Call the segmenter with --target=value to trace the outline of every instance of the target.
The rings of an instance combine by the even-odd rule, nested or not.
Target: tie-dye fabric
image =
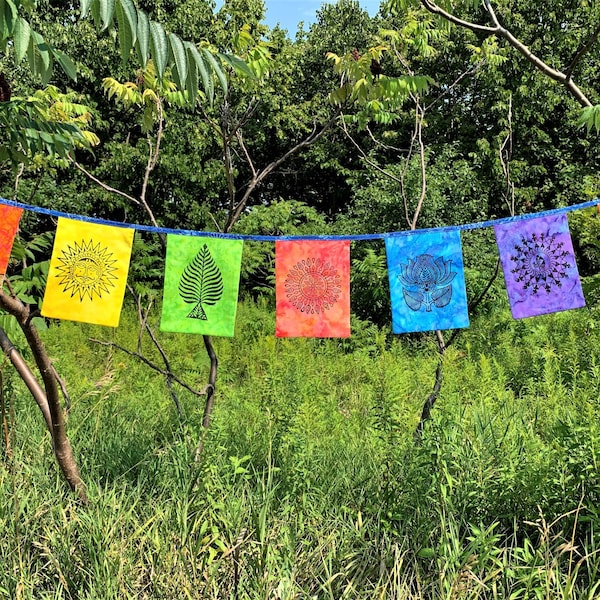
[[[275,269],[276,273],[276,337],[350,337],[350,241],[309,241],[276,241]]]
[[[460,235],[458,231],[445,231],[443,232],[416,232],[400,236],[390,236],[385,239],[392,306],[392,324],[394,333],[402,333],[460,328],[468,327],[469,323],[462,252]]]
[[[512,315],[516,319],[583,307],[585,303],[572,245],[567,218],[564,214],[530,219],[513,223],[498,225],[494,228],[504,274]]]
[[[166,331],[232,337],[234,333],[243,245],[243,241],[214,238],[193,237],[182,235],[168,235],[162,315],[160,329]]]
[[[14,240],[23,210],[15,207],[4,205],[0,205],[0,276],[5,275]]]
[[[129,267],[134,230],[59,218],[56,232],[46,288],[41,311],[42,315],[48,317],[118,327]]]

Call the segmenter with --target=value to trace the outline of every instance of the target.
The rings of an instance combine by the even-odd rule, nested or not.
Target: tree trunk
[[[0,291],[0,306],[16,318],[19,325],[24,334],[41,376],[50,420],[49,426],[52,436],[54,453],[60,468],[71,489],[75,491],[81,501],[87,504],[87,497],[84,483],[81,479],[78,467],[66,431],[66,425],[63,409],[60,403],[60,392],[54,369],[44,345],[35,327],[31,321],[30,308],[17,299],[9,296]],[[42,407],[44,402],[38,399],[41,388],[33,386],[36,391],[34,395],[31,385],[31,378],[27,377],[26,383],[43,412],[48,423],[48,418]],[[18,373],[23,377],[21,369]]]

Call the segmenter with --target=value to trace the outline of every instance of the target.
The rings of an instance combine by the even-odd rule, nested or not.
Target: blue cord
[[[316,235],[284,236],[256,235],[199,231],[168,228],[118,222],[63,212],[0,198],[0,203],[30,211],[55,217],[60,217],[85,222],[132,229],[155,233],[171,234],[239,240],[269,242],[277,241],[320,240],[342,240],[359,241],[383,239],[390,237],[408,235],[415,233],[415,231],[408,230],[386,233],[343,235]],[[549,210],[538,213],[521,215],[475,223],[416,230],[417,233],[430,232],[455,231],[477,229],[524,220],[566,213],[595,206],[600,204],[600,197],[593,200],[578,204]]]

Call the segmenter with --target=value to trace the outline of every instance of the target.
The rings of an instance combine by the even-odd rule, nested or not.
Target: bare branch
[[[109,192],[114,193],[123,197],[127,199],[137,205],[141,205],[140,204],[139,200],[128,194],[122,191],[112,187],[105,183],[100,180],[89,172],[73,158],[69,156],[69,159],[73,165],[79,169],[83,173],[91,180],[105,190]]]
[[[401,179],[396,176],[392,173],[386,170],[381,167],[374,161],[369,157],[363,149],[353,137],[348,130],[345,122],[342,117],[341,124],[342,122],[342,128],[346,136],[352,143],[360,153],[363,159],[367,164],[387,177],[399,184],[401,184]],[[372,139],[376,139],[371,134]]]
[[[585,55],[587,53],[588,53],[595,44],[600,34],[600,25],[598,25],[591,35],[589,40],[585,43],[580,46],[571,62],[567,68],[565,74],[567,81],[571,80],[572,74],[575,68]]]
[[[452,23],[478,33],[483,33],[487,35],[494,35],[496,32],[496,28],[477,24],[463,20],[456,16],[446,11],[430,0],[421,0],[421,4],[430,12],[440,16]]]
[[[426,197],[427,183],[426,171],[425,152],[425,148],[422,136],[422,130],[424,118],[424,112],[420,105],[418,98],[415,98],[415,133],[418,144],[421,175],[421,188],[417,205],[413,214],[413,218],[410,222],[410,226],[411,230],[416,230],[418,220]]]
[[[261,182],[289,158],[303,149],[315,143],[325,132],[329,130],[338,117],[339,111],[336,111],[334,115],[322,126],[319,129],[315,124],[311,133],[305,138],[296,144],[281,156],[270,163],[261,170],[256,172],[256,176],[252,178],[240,200],[231,208],[226,227],[224,229],[225,232],[230,232],[232,227],[236,223],[243,211],[251,195]]]
[[[592,106],[591,102],[576,84],[572,81],[571,76],[553,68],[536,55],[510,31],[501,25],[495,13],[490,0],[485,0],[484,5],[494,26],[485,26],[464,20],[444,10],[430,0],[420,0],[422,5],[431,13],[441,16],[449,22],[477,33],[482,33],[488,36],[495,35],[504,39],[515,49],[520,53],[537,69],[550,78],[564,85],[566,89],[577,101],[583,107]]]
[[[41,411],[51,436],[52,434],[52,420],[48,403],[45,393],[34,375],[25,361],[9,339],[5,331],[0,328],[0,348],[8,358],[29,390]]]
[[[244,141],[242,132],[238,130],[236,133],[236,137],[239,144],[242,150],[247,163],[251,170],[252,174],[252,179],[255,179],[257,176],[257,172],[252,159],[246,146]]]
[[[23,174],[25,165],[24,163],[20,163],[19,166],[17,173],[15,177],[14,190],[13,200],[16,200],[18,195],[18,191],[20,180]]]
[[[110,342],[93,338],[89,338],[90,341],[101,345],[111,347],[119,350],[130,356],[137,358],[153,370],[166,377],[168,376],[182,387],[191,393],[196,396],[203,396],[206,392],[203,390],[197,390],[193,388],[171,372],[163,369],[151,361],[145,356],[140,353],[130,350],[113,342]]]

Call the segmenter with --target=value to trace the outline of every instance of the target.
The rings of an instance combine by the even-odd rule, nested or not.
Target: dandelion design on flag
[[[336,268],[319,258],[309,258],[300,261],[290,269],[285,281],[285,289],[288,300],[299,310],[304,313],[317,314],[322,313],[333,306],[339,298],[341,291],[341,279]]]

